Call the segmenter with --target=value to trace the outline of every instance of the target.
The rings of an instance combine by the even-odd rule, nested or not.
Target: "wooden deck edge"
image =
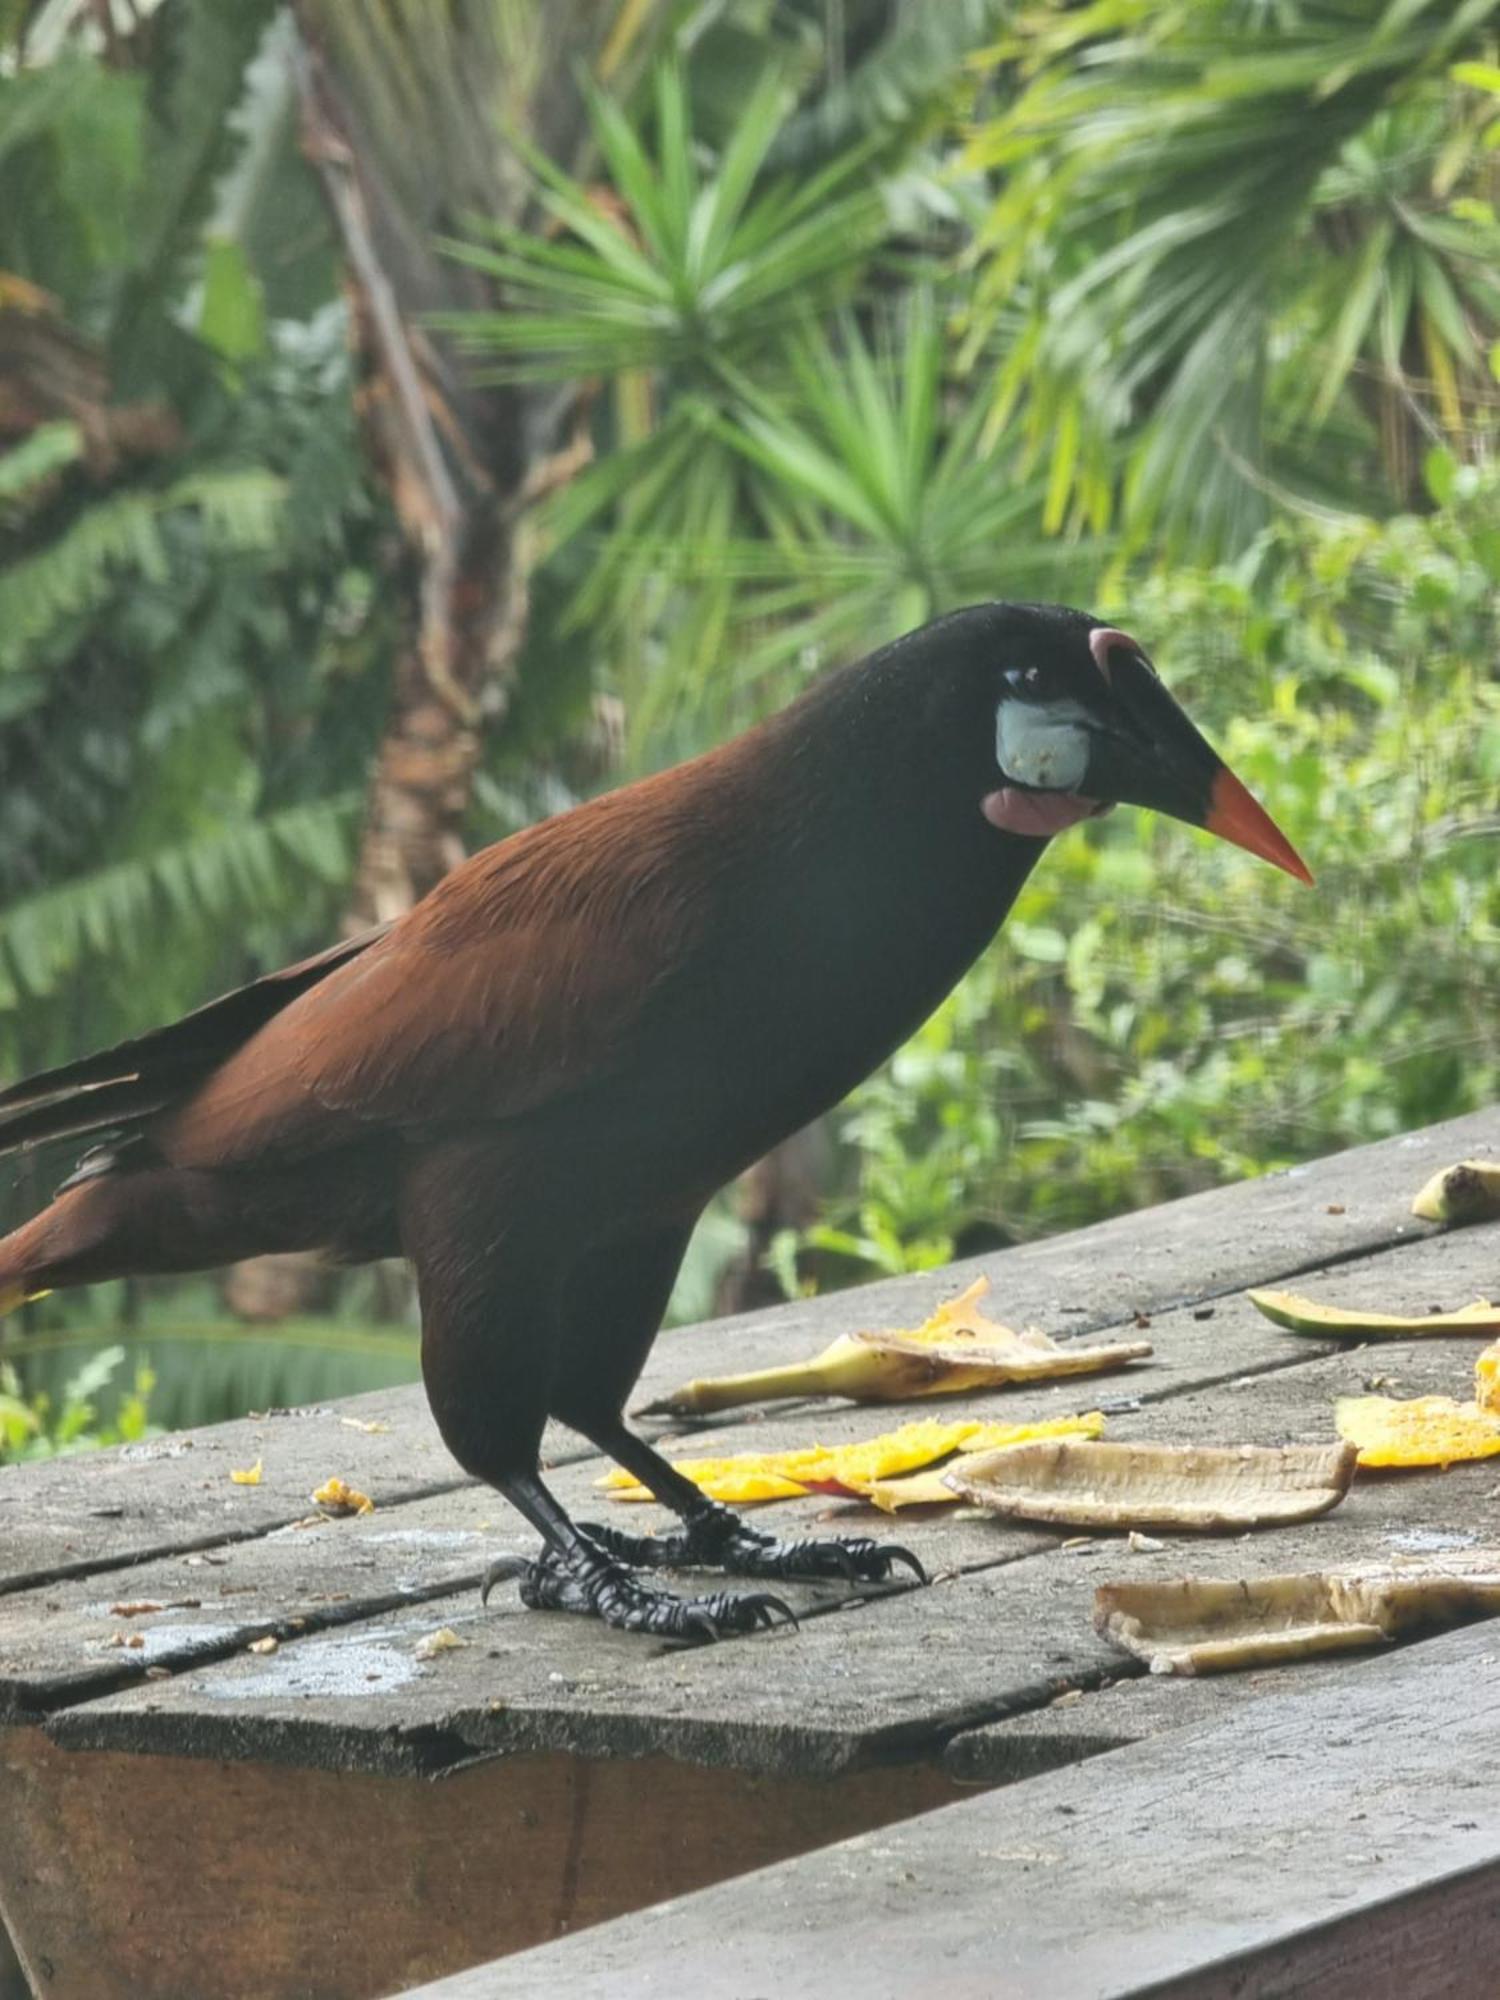
[[[866,1829],[920,1814],[963,1794],[933,1762],[819,1778],[759,1779],[656,1759],[593,1762],[554,1752],[483,1761],[432,1785],[379,1776],[177,1757],[163,1763],[120,1752],[62,1752],[35,1730],[0,1732],[0,1909],[37,1992],[52,2000],[140,2000],[141,1995],[237,2000],[276,1994],[367,2000],[495,1954],[514,1951]]]
[[[1493,1702],[1500,1638],[1483,1624],[1342,1670],[1317,1689],[1267,1696],[1224,1723],[1172,1733],[822,1850],[563,1941],[408,1992],[405,2000],[528,2000],[541,1991],[567,1992],[570,2000],[645,2000],[664,1991],[795,1991],[813,1967],[820,1992],[833,1996],[937,1990],[955,2000],[1285,2000],[1489,2000],[1500,1946],[1500,1806],[1493,1789]]]

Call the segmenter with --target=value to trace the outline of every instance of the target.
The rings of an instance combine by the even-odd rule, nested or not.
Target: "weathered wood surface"
[[[703,1991],[735,2000],[805,1989],[879,1997],[940,1991],[947,2000],[1326,2000],[1490,2000],[1500,1951],[1500,1804],[1493,1782],[1493,1705],[1500,1637],[1484,1625],[1242,1707],[1228,1721],[1177,1733],[893,1826],[417,1991],[407,2000],[526,2000],[555,1991],[575,2000],[643,2000]]]
[[[947,1512],[891,1519],[820,1498],[764,1509],[765,1526],[881,1533],[914,1545],[939,1581],[854,1602],[836,1586],[790,1589],[803,1629],[689,1651],[523,1610],[505,1585],[482,1611],[473,1582],[489,1557],[534,1541],[495,1494],[461,1479],[413,1391],[391,1391],[298,1416],[268,1416],[129,1451],[0,1474],[1,1705],[0,1900],[51,1994],[373,1994],[609,1916],[950,1799],[1204,1723],[1234,1729],[1267,1686],[1338,1693],[1353,1664],[1163,1687],[1092,1633],[1092,1589],[1107,1577],[1182,1573],[1248,1574],[1500,1539],[1500,1463],[1364,1481],[1331,1517],[1249,1538],[1174,1538],[1158,1553]],[[891,1408],[790,1404],[677,1427],[674,1455],[847,1441],[920,1415],[1020,1420],[1103,1404],[1114,1437],[1275,1443],[1331,1437],[1333,1399],[1383,1376],[1395,1394],[1468,1393],[1478,1340],[1463,1336],[1356,1347],[1274,1329],[1238,1293],[1242,1283],[1296,1280],[1311,1295],[1387,1308],[1462,1305],[1500,1277],[1500,1225],[1437,1235],[1408,1218],[1409,1196],[1436,1166],[1500,1139],[1497,1114],[953,1269],[663,1338],[641,1394],[694,1375],[799,1358],[848,1327],[914,1322],[984,1267],[997,1316],[1091,1334],[1150,1315],[1153,1360],[1110,1376]],[[602,1463],[578,1440],[557,1434],[552,1483],[568,1507],[635,1527],[662,1523],[659,1508],[614,1506],[595,1490]],[[310,1490],[336,1472],[375,1496],[373,1516],[307,1526]],[[417,1643],[443,1625],[465,1644],[422,1660]],[[261,1484],[234,1487],[228,1470],[260,1459]],[[180,1947],[153,1918],[176,1897]]]
[[[775,1776],[843,1773],[904,1756],[936,1755],[954,1732],[1045,1705],[1061,1693],[1138,1671],[1092,1632],[1092,1592],[1101,1581],[1183,1573],[1254,1575],[1500,1540],[1499,1467],[1484,1462],[1440,1471],[1363,1478],[1336,1512],[1310,1523],[1244,1536],[1171,1536],[1160,1551],[1129,1554],[1121,1536],[1100,1536],[1065,1549],[1066,1531],[1022,1530],[994,1522],[933,1519],[901,1530],[939,1569],[935,1585],[806,1620],[801,1632],[673,1652],[559,1617],[538,1634],[536,1618],[500,1592],[483,1611],[472,1591],[306,1637],[266,1658],[247,1652],[58,1712],[47,1726],[57,1741],[77,1747],[258,1758],[366,1770],[433,1769],[433,1759],[556,1748],[587,1756],[664,1755]],[[1243,1391],[1199,1390],[1118,1419],[1117,1433],[1186,1441],[1212,1436],[1267,1443],[1331,1436],[1333,1398],[1360,1389],[1373,1368],[1369,1349],[1253,1378]],[[1383,1346],[1378,1364],[1412,1394],[1466,1388],[1476,1343],[1442,1340]],[[418,1639],[444,1623],[467,1643],[425,1664],[413,1657]],[[1214,1684],[1219,1700],[1243,1699],[1237,1676]]]
[[[802,1533],[819,1523],[907,1539],[941,1579],[932,1593],[808,1619],[803,1632],[685,1653],[562,1618],[539,1621],[503,1586],[481,1611],[472,1583],[492,1553],[527,1549],[531,1538],[494,1494],[472,1486],[342,1522],[328,1522],[13,1595],[0,1622],[0,1715],[57,1713],[49,1727],[71,1745],[262,1757],[392,1771],[485,1751],[568,1747],[582,1754],[670,1754],[767,1772],[854,1769],[924,1735],[928,1742],[1125,1669],[1088,1628],[1092,1586],[1123,1563],[1118,1537],[1061,1552],[1067,1534],[939,1513],[887,1522],[864,1508],[815,1499],[764,1510],[761,1519]],[[1238,1298],[1198,1320],[1193,1306],[1155,1317],[1156,1362],[1091,1384],[951,1400],[954,1413],[1030,1415],[1086,1403],[1108,1387],[1142,1387],[1140,1404],[1111,1418],[1111,1435],[1185,1442],[1311,1442],[1332,1437],[1335,1397],[1362,1391],[1378,1372],[1397,1394],[1468,1393],[1477,1339],[1457,1336],[1342,1349],[1279,1331]],[[1500,1536],[1499,1467],[1483,1465],[1364,1481],[1333,1516],[1254,1539],[1172,1538],[1163,1553],[1128,1557],[1128,1574],[1168,1572],[1185,1562],[1287,1569],[1424,1544],[1424,1538]],[[1429,1239],[1351,1263],[1306,1288],[1361,1303],[1455,1303],[1472,1295],[1500,1258],[1500,1228]],[[862,1436],[892,1420],[890,1412],[846,1407],[718,1426],[712,1449]],[[566,1505],[629,1522],[658,1510],[612,1506],[594,1490],[598,1460],[564,1465],[553,1481]],[[447,1623],[467,1644],[426,1664],[411,1657],[418,1639]],[[845,1603],[841,1589],[791,1592],[803,1612]],[[269,1631],[285,1642],[269,1657],[247,1652],[247,1642]],[[112,1605],[159,1602],[162,1611],[128,1617]],[[116,1634],[143,1639],[139,1649],[113,1645]]]
[[[121,1450],[0,1471],[0,1592],[265,1532],[297,1520],[333,1456],[348,1461],[346,1476],[389,1501],[457,1488],[465,1482],[439,1441],[418,1386],[366,1395],[316,1412],[209,1427]],[[1208,1191],[1159,1208],[950,1267],[939,1280],[946,1295],[987,1274],[997,1317],[1036,1322],[1059,1334],[1089,1332],[1190,1299],[1206,1300],[1423,1235],[1409,1213],[1410,1196],[1435,1167],[1456,1158],[1500,1153],[1500,1111],[1475,1114],[1239,1186]],[[689,1375],[757,1367],[804,1352],[853,1327],[912,1324],[929,1312],[936,1292],[932,1273],[667,1334],[658,1341],[641,1386],[642,1402]],[[251,1466],[259,1456],[267,1463],[260,1487],[227,1488],[227,1468]],[[557,1463],[585,1453],[570,1433],[551,1432],[546,1454]],[[389,1431],[362,1435],[347,1427],[347,1419],[390,1425]]]

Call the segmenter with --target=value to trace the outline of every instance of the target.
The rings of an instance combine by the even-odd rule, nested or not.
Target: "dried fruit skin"
[[[1500,1614],[1500,1548],[1393,1564],[1344,1566],[1324,1572],[1239,1579],[1193,1578],[1105,1584],[1095,1591],[1094,1627],[1109,1643],[1147,1662],[1154,1673],[1196,1674],[1246,1668],[1375,1645],[1408,1631],[1456,1623],[1469,1617]]]
[[[851,1445],[832,1447],[815,1445],[776,1452],[672,1461],[674,1466],[712,1498],[733,1502],[799,1497],[817,1490],[856,1493],[873,1480],[929,1464],[956,1451],[965,1437],[985,1428],[973,1420],[950,1423],[925,1418]],[[654,1497],[628,1473],[616,1469],[597,1482],[619,1500],[642,1500]]]
[[[1438,1396],[1399,1400],[1374,1395],[1338,1399],[1335,1416],[1340,1436],[1358,1448],[1358,1463],[1362,1468],[1446,1466],[1500,1454],[1500,1414]]]
[[[1483,1299],[1460,1311],[1419,1315],[1401,1315],[1326,1306],[1286,1291],[1256,1289],[1245,1294],[1264,1316],[1290,1331],[1326,1337],[1407,1337],[1435,1334],[1466,1333],[1500,1335],[1500,1308]]]
[[[873,1497],[874,1489],[886,1482],[898,1484],[896,1476],[945,1460],[957,1452],[994,1449],[1040,1436],[1097,1436],[1105,1424],[1101,1413],[1091,1412],[1079,1417],[1053,1419],[1030,1425],[1011,1426],[964,1420],[946,1423],[935,1419],[917,1419],[895,1430],[839,1447],[809,1446],[775,1452],[673,1461],[675,1467],[711,1497],[732,1503],[800,1497],[816,1491],[851,1497]],[[630,1474],[617,1468],[596,1482],[618,1500],[643,1501],[654,1497]],[[950,1504],[956,1496],[945,1488],[935,1497]]]
[[[948,1468],[943,1477],[963,1498],[1012,1518],[1084,1528],[1236,1528],[1310,1519],[1335,1507],[1348,1490],[1357,1456],[1351,1446],[1209,1447],[1063,1440],[1017,1447]]]
[[[1098,1438],[1106,1427],[1102,1413],[1095,1411],[1076,1417],[1059,1418],[1012,1426],[996,1424],[979,1425],[957,1447],[960,1456],[996,1451],[1050,1437]],[[878,1479],[863,1488],[863,1496],[887,1513],[913,1505],[955,1505],[962,1497],[946,1480],[944,1471],[929,1469],[898,1478]]]

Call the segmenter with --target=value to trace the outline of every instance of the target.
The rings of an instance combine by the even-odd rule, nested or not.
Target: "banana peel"
[[[1357,1452],[1347,1443],[1322,1446],[1212,1446],[1050,1440],[963,1460],[942,1475],[962,1498],[1008,1518],[1081,1529],[1243,1529],[1309,1520],[1330,1510],[1345,1497],[1353,1476]]]
[[[1413,1200],[1411,1213],[1425,1220],[1455,1226],[1500,1218],[1500,1161],[1468,1160],[1441,1170],[1426,1183]]]
[[[1009,1426],[968,1421],[919,1420],[854,1444],[836,1447],[810,1446],[777,1452],[673,1461],[675,1468],[710,1497],[734,1505],[817,1494],[874,1499],[877,1491],[911,1483],[895,1478],[965,1451],[991,1449],[1041,1436],[1098,1436],[1105,1423],[1101,1413],[1091,1412],[1079,1417],[1052,1419],[1029,1425]],[[596,1483],[618,1501],[649,1501],[655,1496],[629,1473],[616,1468]],[[934,1496],[943,1503],[954,1504],[958,1494],[945,1487]]]
[[[1294,1332],[1325,1337],[1396,1338],[1446,1334],[1500,1335],[1500,1307],[1482,1299],[1459,1311],[1418,1315],[1389,1314],[1357,1308],[1334,1308],[1286,1291],[1260,1289],[1249,1291],[1246,1295],[1262,1314],[1276,1324]]]
[[[1103,1433],[1106,1420],[1100,1411],[1018,1425],[986,1424],[976,1426],[974,1432],[956,1447],[959,1458],[1002,1450],[1050,1438],[1095,1439]],[[902,1477],[874,1479],[861,1489],[861,1496],[888,1513],[914,1505],[956,1505],[963,1496],[946,1480],[947,1467],[929,1467]]]
[[[1152,1673],[1190,1675],[1258,1667],[1377,1645],[1417,1630],[1434,1629],[1500,1613],[1500,1547],[1382,1565],[1350,1565],[1322,1572],[1237,1579],[1196,1578],[1108,1583],[1095,1590],[1094,1624],[1106,1642],[1146,1662]]]
[[[1114,1369],[1152,1354],[1150,1342],[1133,1341],[1094,1346],[1057,1342],[1038,1330],[1016,1331],[986,1317],[977,1305],[990,1288],[982,1277],[958,1298],[941,1305],[918,1329],[844,1334],[817,1356],[801,1362],[724,1377],[691,1380],[637,1411],[640,1415],[706,1414],[759,1401],[840,1396],[856,1401],[891,1402]]]

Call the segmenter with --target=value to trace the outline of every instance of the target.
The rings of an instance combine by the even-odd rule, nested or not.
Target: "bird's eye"
[[[1007,669],[1004,674],[1004,679],[1013,690],[1026,693],[1038,693],[1043,685],[1043,672],[1036,664]]]

